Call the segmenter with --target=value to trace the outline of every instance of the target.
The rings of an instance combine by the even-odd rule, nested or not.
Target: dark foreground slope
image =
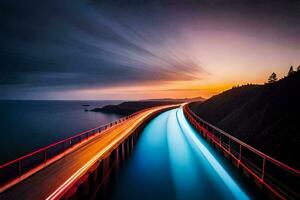
[[[270,155],[299,169],[300,157],[299,155],[300,145],[300,71],[295,73],[274,83],[262,85],[247,85],[231,89],[213,97],[202,103],[193,103],[191,107],[199,116],[211,123],[253,146]]]

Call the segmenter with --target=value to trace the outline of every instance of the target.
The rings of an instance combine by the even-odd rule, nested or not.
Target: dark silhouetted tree
[[[288,73],[288,76],[292,75],[294,72],[293,66],[291,66]]]
[[[268,83],[272,83],[277,81],[277,77],[276,73],[273,72],[269,77],[268,79]]]
[[[297,71],[300,71],[300,64],[297,68]]]

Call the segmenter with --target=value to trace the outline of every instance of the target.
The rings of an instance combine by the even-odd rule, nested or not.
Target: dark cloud
[[[257,18],[273,24],[271,31],[282,33],[286,39],[295,43],[299,34],[299,27],[292,25],[299,22],[299,3],[295,1],[220,1],[216,0],[208,1],[163,1],[112,1],[70,0],[47,0],[43,1],[33,0],[22,1],[12,0],[2,0],[0,4],[0,21],[1,25],[0,40],[0,85],[2,92],[2,97],[13,97],[14,90],[31,91],[35,88],[46,88],[50,90],[56,90],[138,84],[154,81],[188,80],[200,78],[198,74],[207,73],[182,46],[184,42],[181,35],[186,25],[205,26],[216,21],[222,22],[224,16],[234,21],[226,21],[226,27],[231,23],[240,25],[246,22],[245,26],[255,27],[264,26],[255,23]],[[203,23],[208,18],[214,20]]]

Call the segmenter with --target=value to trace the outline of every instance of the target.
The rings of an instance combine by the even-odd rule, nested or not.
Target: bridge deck
[[[97,154],[101,152],[104,154],[107,147],[116,144],[124,139],[136,128],[151,114],[161,108],[154,108],[136,115],[136,116],[109,129],[103,134],[100,135],[90,141],[79,147],[75,150],[61,159],[50,165],[44,168],[18,184],[1,194],[0,195],[0,199],[31,199],[45,199],[70,178],[74,174],[80,169]]]

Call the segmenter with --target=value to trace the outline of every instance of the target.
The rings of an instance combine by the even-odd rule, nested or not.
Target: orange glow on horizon
[[[120,87],[100,88],[88,89],[77,91],[80,96],[92,97],[96,100],[98,95],[104,99],[128,100],[156,99],[163,98],[187,98],[202,97],[207,99],[215,95],[232,88],[233,86],[242,85],[249,83],[258,84],[262,84],[266,81],[261,79],[248,81],[246,80],[241,80],[231,81],[225,79],[221,81],[211,80],[206,79],[206,80],[181,81],[179,82],[159,82],[146,84],[138,86],[124,86]],[[125,99],[124,96],[128,97]]]
[[[234,86],[249,84],[264,84],[269,76],[269,72],[267,71],[263,73],[259,73],[247,74],[247,77],[236,74],[208,74],[198,79],[177,81],[159,81],[145,82],[139,85],[134,84],[130,84],[122,86],[85,88],[83,89],[69,91],[65,91],[62,93],[57,93],[52,96],[60,96],[64,99],[77,100],[137,100],[151,99],[172,98],[189,98],[202,97],[207,99],[222,92],[232,88]],[[278,73],[280,79],[285,73]]]

